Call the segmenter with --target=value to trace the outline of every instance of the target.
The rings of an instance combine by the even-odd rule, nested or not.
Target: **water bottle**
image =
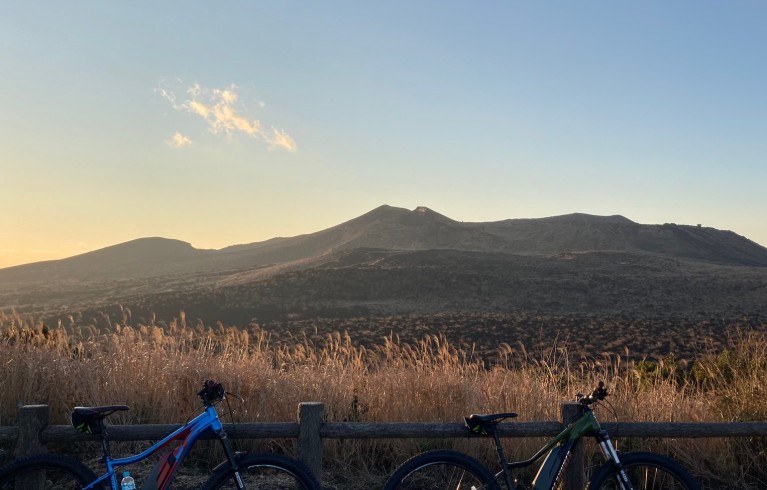
[[[131,477],[129,471],[124,471],[120,486],[121,490],[136,490],[136,484],[134,478]]]

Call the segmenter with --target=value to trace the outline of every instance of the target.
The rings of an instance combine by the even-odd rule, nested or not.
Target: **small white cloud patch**
[[[279,147],[279,148],[283,148],[291,152],[297,151],[297,146],[294,140],[286,133],[283,130],[272,128],[270,137],[268,140],[270,148],[271,149]]]
[[[258,119],[247,116],[247,108],[238,103],[237,87],[233,85],[223,89],[209,89],[196,83],[185,90],[186,100],[180,101],[172,90],[165,88],[156,89],[159,94],[168,101],[175,110],[198,116],[207,122],[209,131],[215,134],[224,135],[229,140],[236,132],[264,141],[270,149],[280,148],[290,152],[298,151],[296,143],[284,130],[271,127],[265,128]],[[179,147],[191,144],[191,140],[177,132],[172,139],[172,146]],[[258,102],[259,109],[264,107],[263,102]]]
[[[176,148],[181,148],[192,144],[192,140],[188,137],[180,133],[176,132],[170,139],[165,142],[170,146]]]

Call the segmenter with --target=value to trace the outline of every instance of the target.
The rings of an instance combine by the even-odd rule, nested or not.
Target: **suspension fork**
[[[608,434],[605,430],[600,430],[595,433],[596,439],[606,460],[612,463],[618,470],[617,476],[622,489],[623,490],[634,490],[617,452]]]
[[[245,490],[244,484],[241,478],[237,462],[235,453],[231,446],[228,436],[223,428],[215,429],[214,432],[221,442],[223,447],[231,469],[233,470],[237,484],[238,490]]]

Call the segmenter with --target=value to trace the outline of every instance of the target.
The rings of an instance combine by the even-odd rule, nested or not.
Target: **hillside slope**
[[[178,240],[155,237],[138,239],[64,259],[46,261],[0,269],[0,287],[9,283],[19,284],[40,282],[65,281],[132,278],[180,273],[185,270],[194,271],[194,264],[211,256],[211,251],[195,249],[188,243]]]
[[[229,247],[219,250],[198,250],[185,242],[161,238],[143,238],[69,258],[0,269],[0,287],[37,282],[151,277],[203,273],[228,273],[287,263],[314,263],[320,257],[357,248],[375,248],[389,250],[428,250],[433,249],[541,255],[588,251],[614,251],[661,254],[677,258],[708,261],[722,264],[767,267],[767,249],[735,233],[711,228],[675,225],[642,225],[620,216],[605,217],[577,214],[538,219],[518,219],[484,223],[461,223],[421,206],[412,211],[388,206],[381,206],[363,215],[328,229],[309,234]]]
[[[211,318],[233,324],[289,319],[344,318],[409,314],[426,315],[450,311],[515,313],[557,315],[586,315],[640,319],[663,318],[738,318],[743,315],[767,317],[767,268],[722,265],[642,253],[610,252],[583,252],[546,256],[448,250],[395,251],[361,248],[337,254],[311,267],[285,270],[273,275],[235,281],[223,281],[193,290],[180,290],[135,298],[129,302],[135,314],[157,313],[159,317],[172,317],[182,310],[191,318]]]
[[[69,311],[119,303],[171,315],[182,309],[196,309],[199,315],[224,321],[247,321],[254,317],[294,315],[326,315],[378,312],[385,314],[446,309],[567,313],[702,315],[766,313],[764,299],[767,288],[767,249],[732,232],[694,226],[637,224],[622,216],[596,216],[576,214],[539,219],[512,220],[484,223],[461,223],[421,206],[413,211],[384,205],[356,218],[316,233],[212,250],[199,250],[184,242],[160,238],[140,239],[62,260],[36,263],[0,270],[0,308],[22,311]]]

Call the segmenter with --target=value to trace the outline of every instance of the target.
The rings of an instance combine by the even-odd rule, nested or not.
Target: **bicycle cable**
[[[184,425],[188,424],[194,417],[197,412],[201,412],[204,408],[205,407],[195,407],[187,417],[185,423],[184,421]]]
[[[615,419],[615,423],[619,423],[619,419],[617,413],[617,412],[612,404],[606,399],[602,401],[605,402],[609,408],[609,410],[608,410]]]
[[[239,444],[239,439],[237,436],[237,431],[239,422],[235,420],[234,414],[234,410],[232,408],[228,397],[225,397],[227,408],[229,413],[229,417],[232,422],[232,438],[237,441],[238,446]],[[242,405],[245,401],[244,398],[236,394],[226,391],[225,394],[230,395],[238,399]],[[247,410],[244,411],[247,412]]]
[[[619,416],[618,418],[617,412],[612,404],[606,399],[605,399],[601,401],[607,404],[608,411],[612,416],[615,420],[616,425],[620,423]],[[617,449],[618,444],[618,440],[614,440],[615,448]]]

